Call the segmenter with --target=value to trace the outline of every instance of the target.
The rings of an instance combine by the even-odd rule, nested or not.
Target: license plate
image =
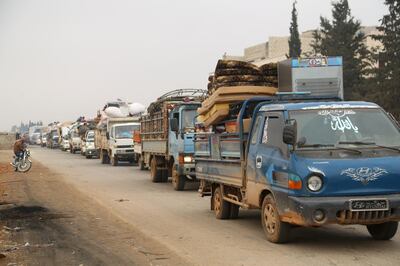
[[[353,211],[374,211],[389,210],[389,203],[387,199],[370,199],[366,200],[350,200],[350,210]]]

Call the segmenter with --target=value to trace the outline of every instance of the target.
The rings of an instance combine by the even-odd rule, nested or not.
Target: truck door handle
[[[256,156],[256,168],[261,168],[262,164],[262,156],[258,156],[260,155]]]

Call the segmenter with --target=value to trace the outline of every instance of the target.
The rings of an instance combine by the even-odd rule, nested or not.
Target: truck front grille
[[[132,145],[118,145],[117,148],[132,148]]]
[[[337,218],[339,223],[344,224],[358,224],[356,223],[364,224],[375,223],[384,222],[391,216],[392,212],[391,208],[390,210],[382,211],[354,211],[346,210],[338,211],[337,214]]]

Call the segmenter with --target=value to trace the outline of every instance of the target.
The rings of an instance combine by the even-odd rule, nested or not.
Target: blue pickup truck
[[[366,225],[369,233],[375,240],[389,240],[396,234],[400,213],[400,137],[399,126],[393,117],[376,104],[365,102],[349,102],[325,98],[316,98],[304,95],[278,96],[263,98],[253,98],[242,103],[237,118],[237,132],[208,132],[195,135],[196,177],[201,180],[199,192],[204,196],[211,196],[211,207],[218,219],[237,218],[240,207],[247,209],[261,208],[261,222],[267,239],[274,243],[283,243],[288,241],[292,225],[317,227],[329,224],[357,224]]]

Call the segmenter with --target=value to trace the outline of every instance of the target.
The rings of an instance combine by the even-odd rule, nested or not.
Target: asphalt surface
[[[291,242],[282,246],[266,242],[260,221],[260,212],[253,210],[241,210],[237,220],[216,220],[209,206],[209,197],[201,198],[193,187],[182,192],[174,191],[170,182],[158,184],[150,182],[149,171],[140,171],[137,167],[129,165],[118,166],[102,165],[98,159],[86,159],[78,154],[40,148],[32,148],[32,157],[61,175],[68,183],[72,184],[81,192],[96,200],[102,207],[101,211],[108,211],[130,224],[146,236],[166,246],[184,259],[196,265],[266,265],[272,263],[282,265],[400,265],[400,232],[390,241],[373,241],[364,226],[330,226],[322,228],[295,228],[292,233]]]

